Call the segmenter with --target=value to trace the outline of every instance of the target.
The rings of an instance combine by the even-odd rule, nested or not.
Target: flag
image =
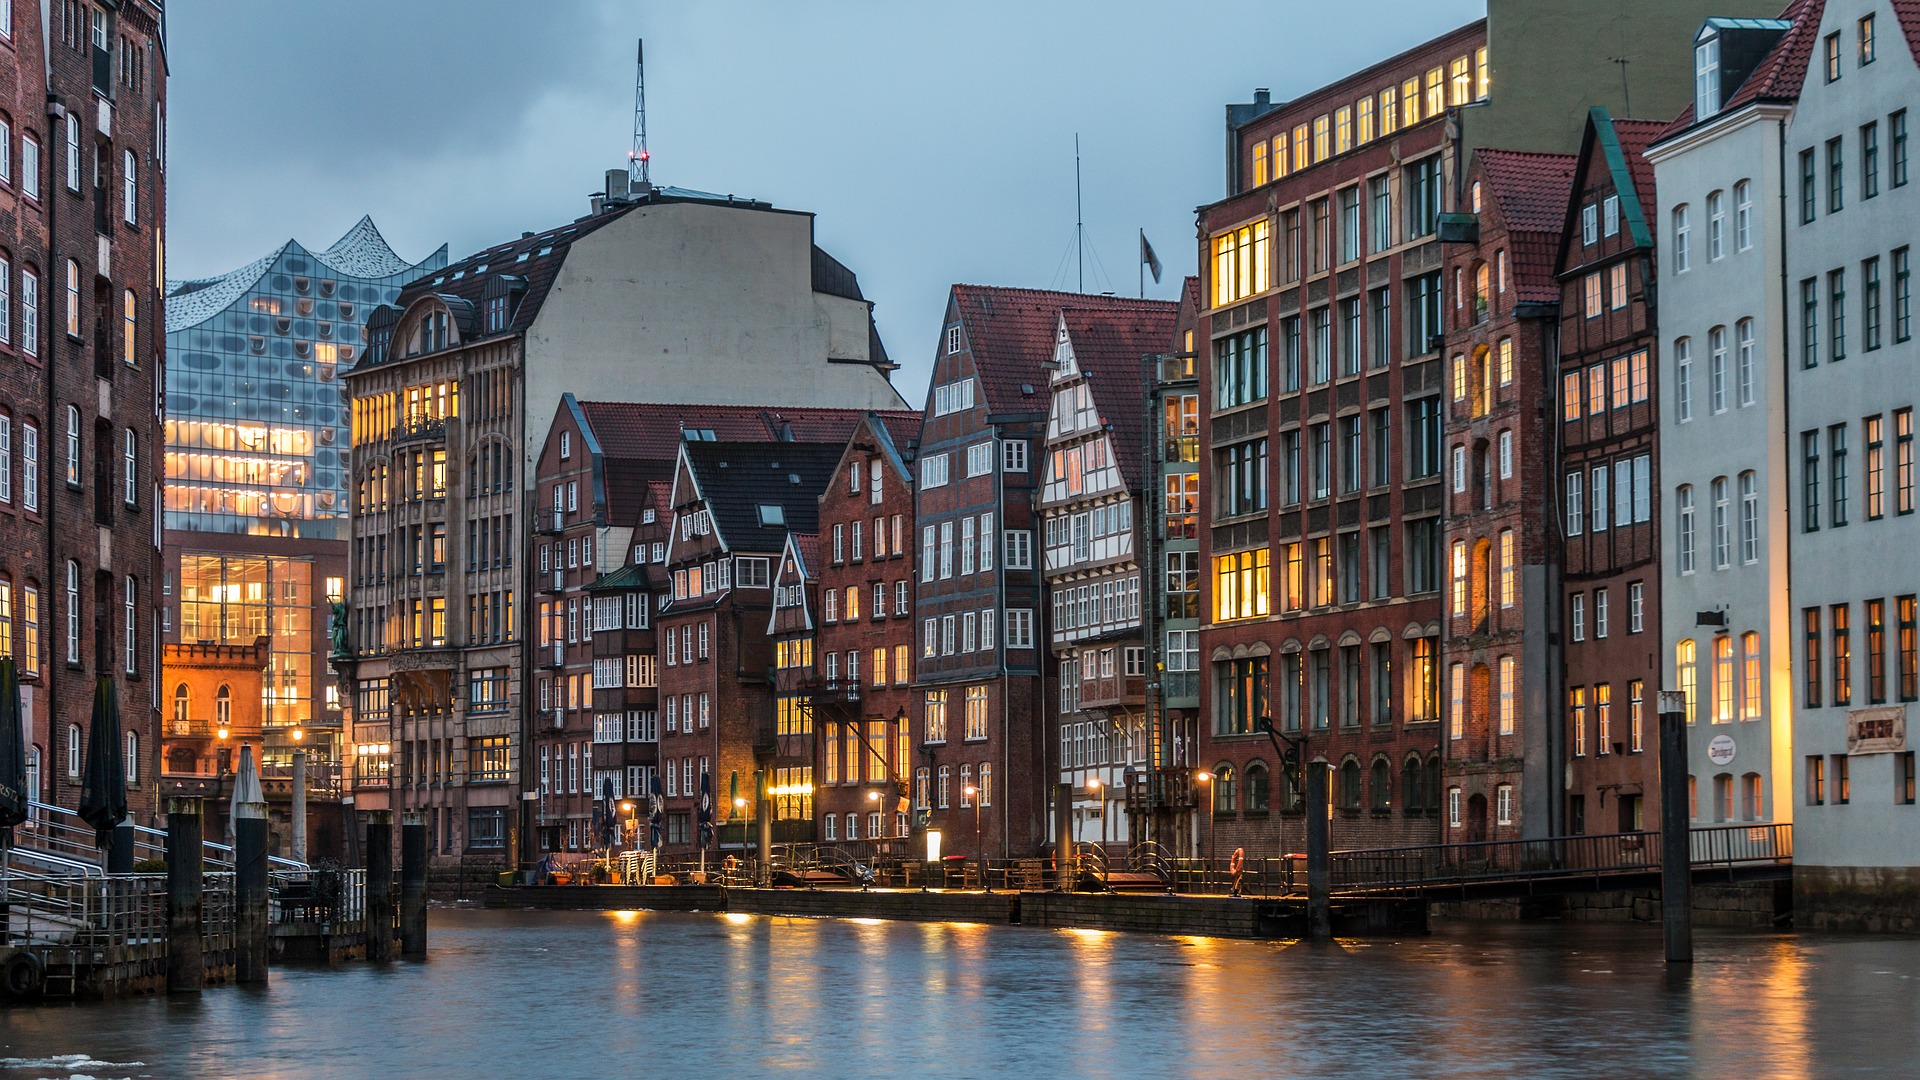
[[[1149,270],[1156,284],[1160,283],[1162,276],[1162,264],[1142,231],[1140,235],[1140,260]]]

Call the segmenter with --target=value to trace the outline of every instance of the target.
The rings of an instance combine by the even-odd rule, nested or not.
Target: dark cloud
[[[458,254],[581,214],[604,169],[622,164],[631,126],[633,38],[647,36],[650,134],[656,181],[759,198],[816,213],[818,240],[859,273],[910,400],[921,395],[950,281],[1074,288],[1074,134],[1081,136],[1088,290],[1136,291],[1136,229],[1144,228],[1166,266],[1166,280],[1148,294],[1171,297],[1196,260],[1193,207],[1221,196],[1223,105],[1270,85],[1278,99],[1302,92],[1483,14],[1479,0],[1377,0],[1362,23],[1325,6],[1255,0],[1170,4],[1144,0],[1063,3],[695,2],[668,5],[617,0],[181,0],[169,8],[171,79],[170,273],[178,277],[221,272],[292,236],[322,246],[368,212],[404,255],[417,258],[444,241]]]

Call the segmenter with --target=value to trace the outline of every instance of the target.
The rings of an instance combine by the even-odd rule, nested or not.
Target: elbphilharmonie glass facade
[[[447,265],[445,246],[416,264],[395,254],[369,218],[363,218],[331,247],[316,253],[293,241],[252,263],[219,277],[168,282],[165,402],[165,481],[166,575],[162,583],[162,634],[172,646],[251,646],[266,637],[269,651],[259,715],[265,765],[282,763],[301,742],[318,756],[317,794],[326,794],[325,766],[338,766],[344,702],[327,664],[330,602],[344,594],[350,438],[344,383],[338,377],[359,359],[367,313],[395,300],[403,284]],[[169,680],[168,694],[186,695],[185,673]]]

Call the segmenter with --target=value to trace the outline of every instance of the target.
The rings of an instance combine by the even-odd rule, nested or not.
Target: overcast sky
[[[1484,14],[1484,0],[1368,0],[1363,21],[1349,8],[1299,0],[985,0],[941,5],[883,0],[680,0],[174,0],[167,11],[170,66],[169,277],[216,275],[258,257],[290,237],[319,249],[368,212],[402,256],[417,260],[445,241],[453,257],[582,215],[606,168],[622,166],[631,137],[634,39],[647,39],[648,122],[654,182],[758,198],[816,214],[816,240],[858,273],[909,401],[921,402],[950,282],[1074,289],[1074,134],[1081,136],[1088,291],[1137,292],[1136,229],[1144,228],[1166,269],[1147,295],[1171,298],[1196,261],[1193,208],[1222,196],[1224,105],[1267,85],[1278,99],[1296,95]]]

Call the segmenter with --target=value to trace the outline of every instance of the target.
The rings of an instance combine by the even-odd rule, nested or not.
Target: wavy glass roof
[[[445,246],[418,263],[410,263],[394,252],[369,216],[365,216],[323,252],[312,252],[294,239],[256,261],[216,277],[167,282],[167,331],[191,328],[216,314],[246,294],[278,260],[287,255],[304,256],[335,272],[336,276],[367,279],[398,278],[401,283],[445,266],[447,251]]]

